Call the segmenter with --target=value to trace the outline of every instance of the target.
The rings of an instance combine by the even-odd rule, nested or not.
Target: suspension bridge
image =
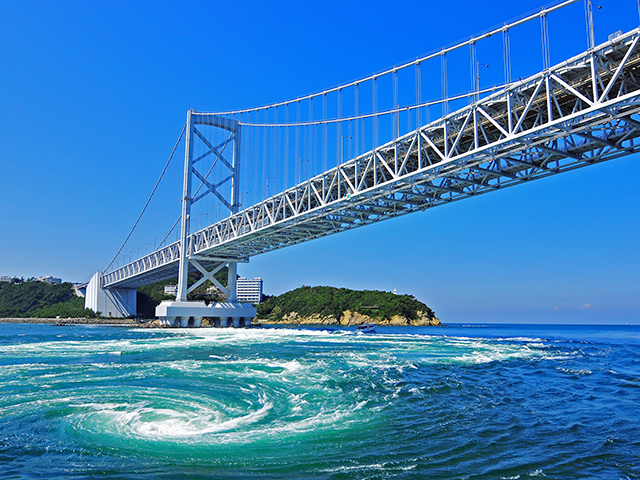
[[[255,315],[254,307],[237,303],[236,291],[237,263],[248,262],[252,256],[388,219],[638,152],[640,142],[640,29],[612,33],[604,44],[594,45],[592,2],[584,0],[588,49],[564,61],[551,66],[547,23],[554,12],[579,1],[571,0],[559,3],[439,51],[374,75],[311,95],[253,109],[214,113],[188,112],[186,125],[179,140],[185,147],[181,214],[170,232],[180,223],[179,239],[167,244],[168,234],[152,252],[120,264],[118,254],[104,272],[98,272],[87,286],[86,307],[114,316],[135,315],[135,288],[178,275],[176,302],[163,302],[155,313],[170,323],[199,325],[203,317],[216,317],[221,325],[246,325]],[[541,67],[540,72],[512,81],[510,35],[518,26],[534,21],[540,21]],[[485,39],[501,37],[504,84],[481,89],[478,45]],[[456,52],[468,51],[470,88],[461,94],[449,95],[448,61]],[[213,305],[187,301],[187,294],[209,280],[227,296],[227,302]],[[424,101],[423,72],[430,61],[440,64],[440,94],[437,100]],[[196,230],[193,211],[207,197],[212,199],[219,218]],[[213,275],[228,266],[228,283],[223,286]],[[199,272],[202,278],[188,286],[188,273]],[[438,109],[438,119],[430,120],[431,111]]]

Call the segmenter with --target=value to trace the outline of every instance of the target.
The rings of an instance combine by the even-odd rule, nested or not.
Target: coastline
[[[255,319],[256,325],[269,325],[273,326],[282,325],[337,326],[355,326],[370,323],[382,326],[443,326],[437,318],[421,318],[412,321],[404,317],[396,316],[389,320],[381,320],[347,311],[339,320],[334,317],[326,317],[315,315],[303,317],[294,312],[281,320],[270,319],[266,318]],[[42,324],[60,326],[85,325],[93,325],[148,328],[169,328],[167,325],[162,325],[153,319],[138,321],[128,318],[50,318],[28,317],[9,317],[0,319],[0,323]],[[203,324],[203,328],[210,328],[210,325]]]
[[[18,323],[41,324],[50,324],[59,326],[74,325],[101,325],[124,326],[140,326],[140,323],[132,319],[116,318],[47,318],[25,317],[16,317],[12,318],[0,318],[0,323]]]
[[[443,326],[438,318],[431,314],[419,311],[416,319],[410,319],[404,316],[396,315],[389,319],[381,319],[372,317],[348,310],[345,310],[338,319],[334,316],[314,314],[307,316],[300,315],[296,312],[292,312],[278,319],[268,316],[265,318],[257,318],[256,321],[261,324],[282,325],[313,325],[336,326],[355,326],[367,324],[373,324],[383,326]]]

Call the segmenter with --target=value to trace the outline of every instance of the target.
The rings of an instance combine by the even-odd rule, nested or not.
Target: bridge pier
[[[103,288],[102,276],[102,272],[96,272],[88,284],[86,289],[85,302],[85,308],[89,308],[95,312],[100,312],[102,316],[109,317],[119,318],[131,316],[135,316],[137,307],[137,288]]]
[[[256,308],[249,304],[241,304],[237,302],[217,303],[211,305],[207,305],[203,302],[191,302],[169,301],[164,300],[156,309],[156,316],[166,321],[170,325],[177,325],[183,328],[193,325],[195,327],[201,327],[203,318],[209,318],[213,320],[213,325],[221,327],[228,327],[232,326],[238,328],[251,325],[252,320],[256,314]]]

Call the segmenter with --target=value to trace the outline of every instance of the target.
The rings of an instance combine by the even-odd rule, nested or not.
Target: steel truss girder
[[[640,120],[631,117],[640,112],[640,28],[536,75],[510,85],[505,89],[429,124],[197,232],[189,236],[189,255],[211,255],[228,258],[244,258],[412,212],[633,153],[640,149]],[[105,286],[127,286],[144,282],[169,265],[174,273],[179,245],[173,244],[103,276]]]

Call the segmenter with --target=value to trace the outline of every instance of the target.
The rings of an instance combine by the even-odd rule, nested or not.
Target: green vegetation
[[[315,314],[325,316],[332,316],[338,319],[347,310],[381,320],[388,320],[397,314],[411,320],[416,319],[418,310],[430,315],[435,316],[431,308],[409,295],[397,295],[391,292],[373,291],[356,291],[343,288],[325,287],[308,287],[304,286],[276,297],[270,297],[265,301],[257,306],[258,318],[278,321],[292,312],[296,312],[304,318]]]
[[[80,318],[89,318],[97,316],[96,312],[84,308],[84,299],[76,296],[71,283],[65,283],[53,285],[31,279],[24,281],[0,282],[0,318],[34,317],[39,318],[69,317]]]
[[[412,320],[417,318],[419,311],[431,316],[436,316],[428,306],[409,295],[397,295],[389,292],[373,291],[356,291],[342,288],[326,287],[302,287],[276,297],[267,297],[265,301],[257,306],[258,318],[278,321],[294,311],[304,318],[315,314],[339,319],[347,310],[381,320],[388,320],[397,315]],[[84,299],[76,296],[71,283],[53,285],[31,279],[25,281],[16,279],[11,282],[0,282],[0,318],[16,318],[25,317],[46,318],[65,317],[80,318],[94,318],[100,314],[84,308]],[[137,288],[137,307],[138,315],[144,318],[154,318],[155,308],[162,300],[175,298],[164,294],[164,285],[177,283],[177,277]],[[212,283],[206,282],[188,296],[189,300],[204,300],[208,302],[224,301],[224,297],[219,293],[208,293],[207,289]],[[227,272],[223,270],[215,276],[225,286]],[[189,278],[189,284],[193,284],[199,278],[199,274],[191,274]]]
[[[175,278],[164,280],[143,286],[137,288],[137,294],[136,298],[137,308],[137,315],[142,318],[155,318],[155,308],[163,300],[175,299],[175,295],[164,295],[164,285],[177,284],[177,276]]]

